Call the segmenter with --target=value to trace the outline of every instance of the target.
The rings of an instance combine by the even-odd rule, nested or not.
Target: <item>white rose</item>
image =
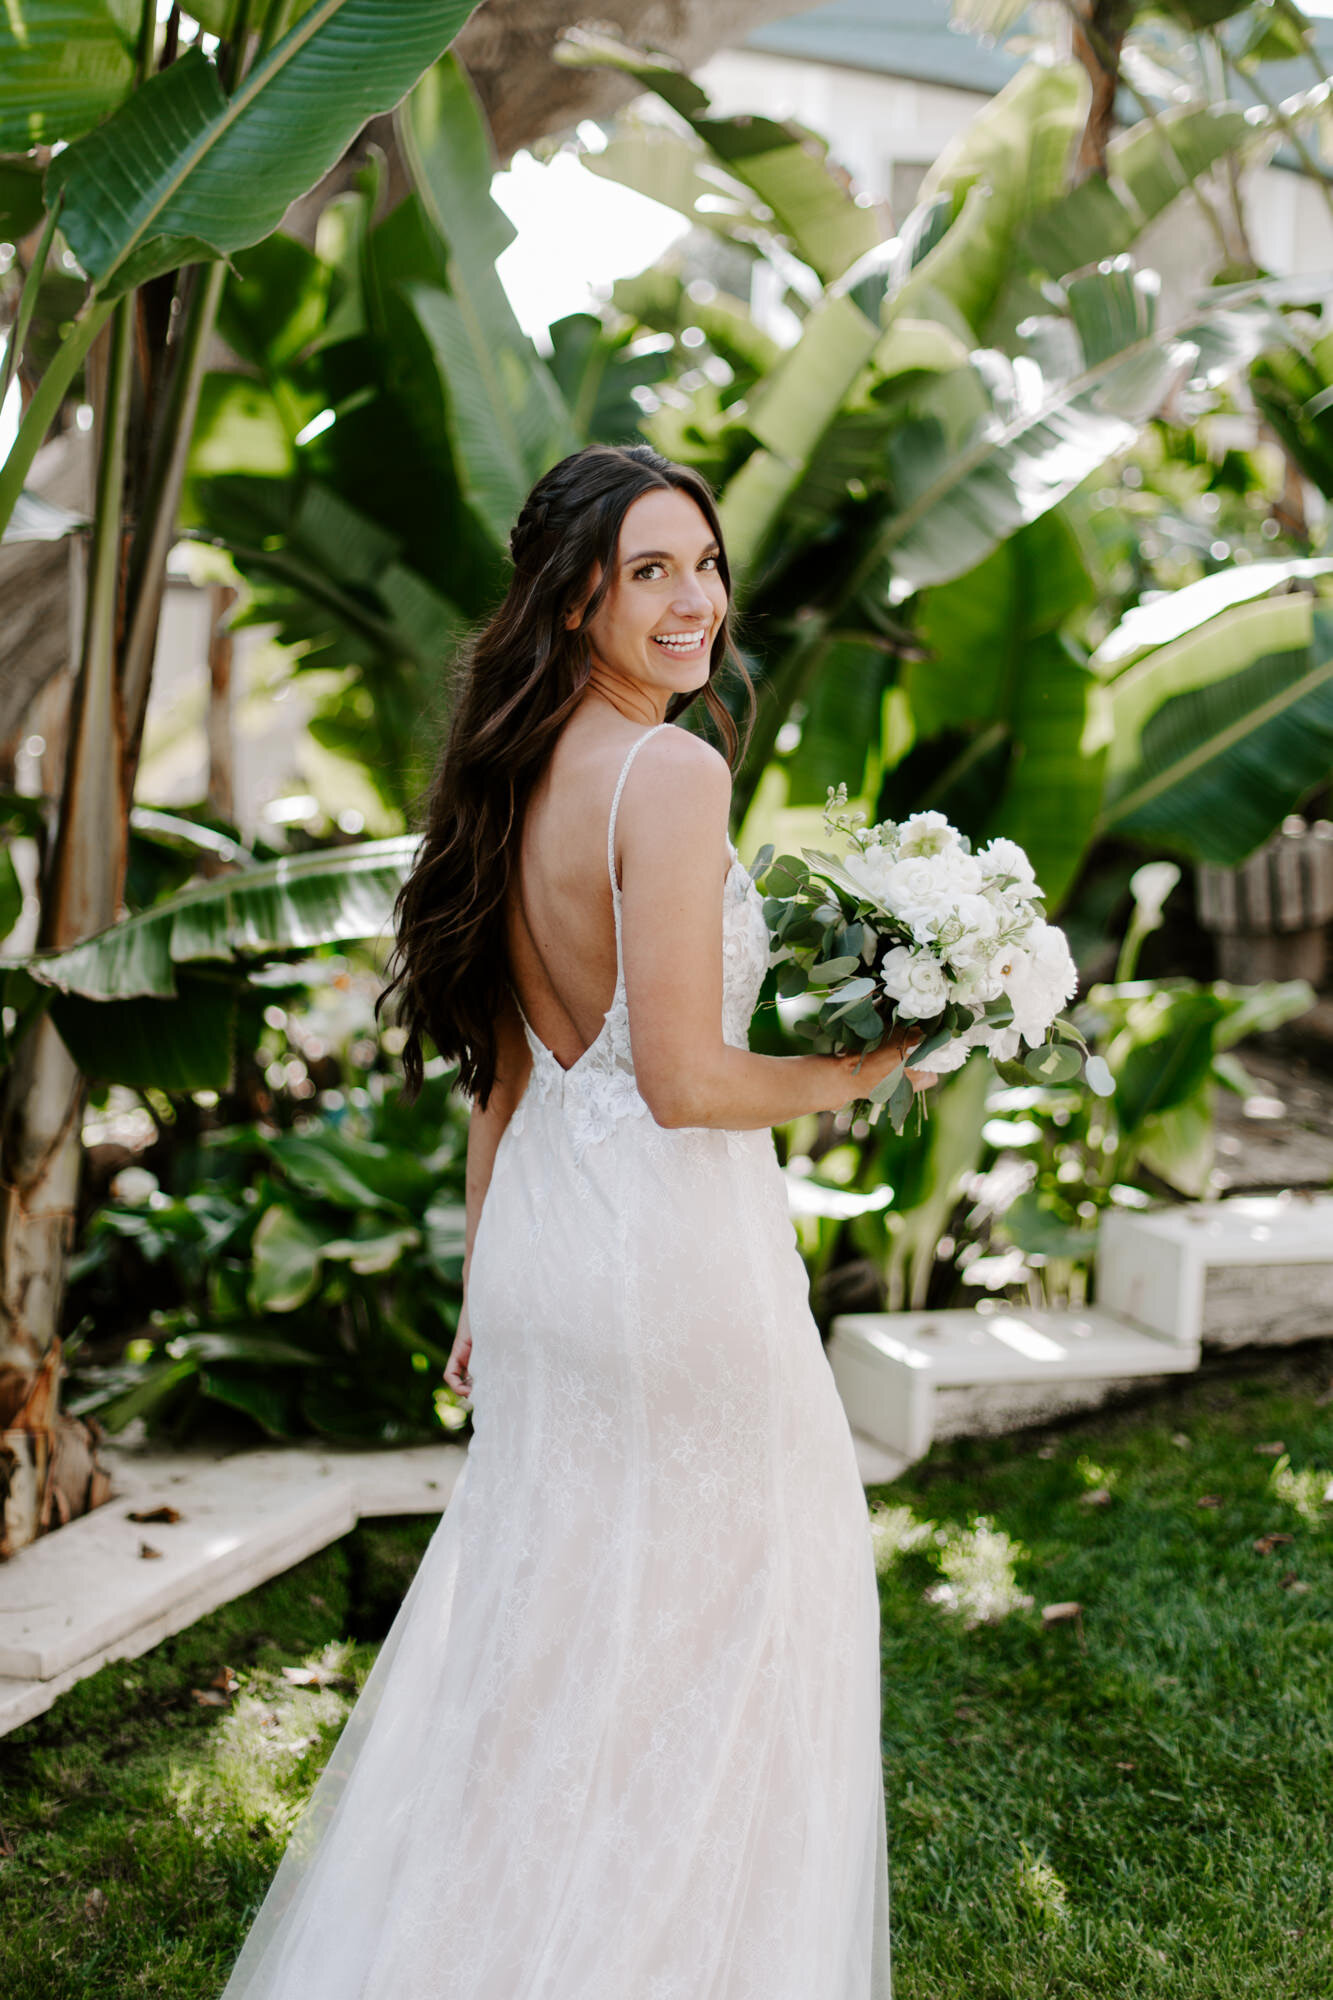
[[[899,945],[886,954],[880,973],[883,990],[896,1004],[898,1014],[905,1019],[929,1019],[940,1013],[949,998],[949,982],[939,962],[930,953]]]

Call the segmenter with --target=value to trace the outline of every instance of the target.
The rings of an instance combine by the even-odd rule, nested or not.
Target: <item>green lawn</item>
[[[898,2000],[1329,2000],[1333,1993],[1333,1510],[1322,1498],[1333,1471],[1333,1342],[1181,1381],[1162,1399],[1051,1431],[940,1448],[895,1485],[872,1492],[883,1575],[886,1763]],[[113,2000],[134,1994],[212,2000],[290,1824],[341,1722],[434,1523],[372,1524],[137,1661],[109,1666],[0,1747],[0,1990],[10,2000]],[[1078,1601],[1082,1617],[1044,1625],[1043,1605]],[[1254,1541],[1275,1533],[1293,1537],[1259,1554]],[[283,1666],[315,1670],[302,1684],[285,1678]]]

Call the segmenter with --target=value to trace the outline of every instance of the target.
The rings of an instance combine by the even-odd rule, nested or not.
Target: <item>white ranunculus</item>
[[[883,990],[896,1003],[897,1013],[905,1020],[929,1019],[940,1013],[950,996],[949,982],[938,960],[929,953],[899,945],[886,954],[880,973]]]

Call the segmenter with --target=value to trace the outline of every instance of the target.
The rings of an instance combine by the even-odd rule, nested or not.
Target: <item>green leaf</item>
[[[448,417],[465,492],[501,547],[530,487],[542,473],[581,444],[552,375],[520,330],[494,266],[515,232],[490,195],[492,165],[489,136],[462,65],[450,57],[435,64],[409,96],[396,122],[422,209],[447,248],[448,291],[419,281],[404,287],[448,389]]]
[[[240,360],[270,376],[286,369],[317,340],[325,324],[333,275],[332,267],[294,237],[277,230],[272,235],[235,256],[220,303],[217,326],[219,334]]]
[[[1039,268],[1055,278],[1126,251],[1148,223],[1161,215],[1186,188],[1218,160],[1256,136],[1242,108],[1233,104],[1195,104],[1167,108],[1116,137],[1108,146],[1106,177],[1094,173],[1037,210],[1019,231],[1015,246],[1015,263]]]
[[[653,90],[688,121],[726,171],[750,189],[771,212],[773,221],[797,253],[826,282],[838,277],[881,241],[873,210],[857,204],[844,180],[829,166],[826,141],[801,126],[754,116],[710,118],[707,95],[667,59],[646,53],[601,30],[579,27],[569,32],[555,50],[556,60],[575,66],[614,68],[633,77],[644,89]],[[672,204],[693,215],[694,205],[680,175]]]
[[[209,1400],[242,1411],[271,1437],[284,1438],[290,1436],[296,1427],[292,1421],[293,1395],[291,1385],[285,1382],[272,1382],[257,1374],[208,1369],[200,1372],[200,1382],[203,1393]]]
[[[238,373],[209,372],[201,381],[197,416],[189,445],[188,476],[194,479],[240,472],[262,477],[282,478],[294,472],[297,462],[292,433],[284,413],[269,388]],[[316,412],[311,407],[302,414],[307,418]]]
[[[859,956],[840,956],[810,965],[809,980],[813,985],[832,985],[847,978],[860,964]],[[868,979],[855,981],[839,993],[839,999],[853,998],[853,985],[857,990],[856,997],[873,989],[874,982]]]
[[[4,939],[14,927],[22,911],[24,898],[22,886],[19,880],[9,848],[5,846],[0,849],[0,940]]]
[[[1082,1065],[1077,1052],[1065,1045],[1048,1043],[1028,1050],[1024,1059],[1024,1065],[1030,1075],[1039,1082],[1052,1085],[1069,1082],[1079,1075]]]
[[[102,298],[111,298],[163,271],[254,244],[275,229],[293,200],[310,189],[339,158],[368,118],[393,106],[448,45],[473,9],[472,0],[317,0],[227,99],[213,65],[194,46],[128,97],[111,117],[58,154],[47,169],[47,204],[63,189],[61,226],[70,247]]]
[[[578,313],[553,322],[548,329],[552,347],[550,369],[567,406],[577,435],[590,441],[621,443],[635,435],[642,412],[631,391],[659,382],[667,368],[666,355],[655,352],[631,356],[626,350],[634,337],[633,327],[611,335],[594,314]]]
[[[1113,1075],[1103,1058],[1099,1056],[1091,1056],[1085,1064],[1085,1076],[1089,1089],[1096,1095],[1103,1098],[1110,1098],[1114,1093],[1115,1085]]]
[[[51,1016],[72,1057],[86,1076],[125,1086],[183,1092],[201,1089],[226,1090],[231,1082],[236,1036],[237,991],[232,981],[181,973],[175,998],[95,999],[73,992],[58,992],[51,1003]]]
[[[1102,824],[1163,842],[1175,850],[1221,866],[1235,866],[1256,849],[1333,766],[1333,610],[1311,610],[1310,599],[1289,597],[1238,607],[1186,641],[1142,662],[1119,682],[1112,698],[1117,714],[1116,760],[1137,753],[1130,767],[1111,768]],[[1290,639],[1304,629],[1309,643],[1253,656],[1268,638]],[[1148,698],[1165,697],[1131,734]],[[1239,651],[1251,655],[1240,671],[1228,671]]]
[[[1085,72],[1078,63],[1026,64],[943,151],[923,183],[919,199],[924,204],[941,194],[952,201],[953,226],[895,297],[893,313],[915,312],[915,302],[932,290],[941,291],[980,335],[1012,262],[1014,235],[1032,213],[1065,192],[1069,156],[1085,121],[1088,90]],[[952,247],[949,238],[962,224],[962,235]]]
[[[1210,1076],[1216,1027],[1226,1010],[1222,1001],[1205,989],[1174,994],[1160,993],[1146,1005],[1140,1026],[1132,1022],[1126,1034],[1139,1037],[1112,1064],[1116,1079],[1115,1109],[1122,1136],[1135,1138],[1149,1120],[1186,1103]]]
[[[288,1206],[274,1203],[261,1217],[252,1238],[253,1266],[248,1289],[249,1304],[256,1313],[293,1311],[311,1297],[320,1282],[321,1237]]]
[[[106,115],[124,96],[132,83],[140,12],[139,0],[21,0],[0,9],[0,151],[22,152],[36,146],[72,140]]]
[[[1090,664],[1106,679],[1123,674],[1145,655],[1192,634],[1237,604],[1279,593],[1287,596],[1291,583],[1321,578],[1333,571],[1333,558],[1297,558],[1258,562],[1226,568],[1179,589],[1163,593],[1127,611],[1121,621],[1098,646]],[[1119,702],[1125,699],[1123,686],[1114,697]],[[1145,702],[1137,700],[1138,713],[1145,713]],[[1289,593],[1294,603],[1302,593]],[[1234,664],[1251,655],[1237,655]],[[1266,643],[1270,648],[1275,642],[1271,636]]]
[[[1005,359],[991,354],[974,379],[990,406],[961,441],[950,430],[951,405],[958,404],[957,374],[923,393],[920,417],[899,427],[889,440],[897,506],[864,561],[867,577],[888,557],[898,577],[919,587],[959,576],[1020,526],[1043,515],[1116,451],[1133,442],[1141,424],[1187,367],[1203,380],[1222,379],[1273,337],[1270,305],[1285,291],[1285,281],[1231,289],[1209,298],[1170,327],[1156,325],[1153,288],[1121,259],[1080,275],[1066,286],[1069,314],[1035,326],[1027,366],[1038,363],[1045,383],[1020,382]]]
[[[727,484],[720,507],[730,558],[738,572],[757,563],[785,505],[802,478],[814,450],[879,342],[879,330],[848,297],[829,297],[807,317],[800,338],[752,396],[744,422],[762,446]]]
[[[401,1261],[406,1252],[419,1246],[422,1238],[415,1228],[405,1225],[399,1228],[361,1237],[336,1238],[324,1242],[322,1255],[328,1260],[346,1262],[358,1275],[372,1275],[390,1270]]]
[[[41,169],[35,163],[19,160],[0,161],[0,239],[13,242],[25,236],[40,225],[43,216],[42,177]],[[0,51],[2,51],[5,27],[0,17]],[[3,102],[3,83],[0,83],[0,102]]]
[[[236,875],[215,877],[65,950],[0,962],[0,967],[23,965],[38,982],[94,1000],[122,1000],[142,996],[172,997],[178,993],[176,966],[198,962],[237,963],[342,940],[378,936],[391,921],[393,901],[420,845],[415,836],[280,858]]]
[[[1030,1254],[1090,1261],[1095,1255],[1098,1238],[1098,1228],[1065,1223],[1057,1214],[1043,1205],[1035,1189],[1028,1189],[1007,1207],[1003,1216],[1004,1228],[1018,1248]]]

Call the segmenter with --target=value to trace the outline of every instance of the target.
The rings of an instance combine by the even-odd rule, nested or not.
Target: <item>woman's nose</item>
[[[697,577],[691,577],[682,583],[673,600],[673,609],[679,614],[697,618],[712,612],[712,601],[701,579]]]

